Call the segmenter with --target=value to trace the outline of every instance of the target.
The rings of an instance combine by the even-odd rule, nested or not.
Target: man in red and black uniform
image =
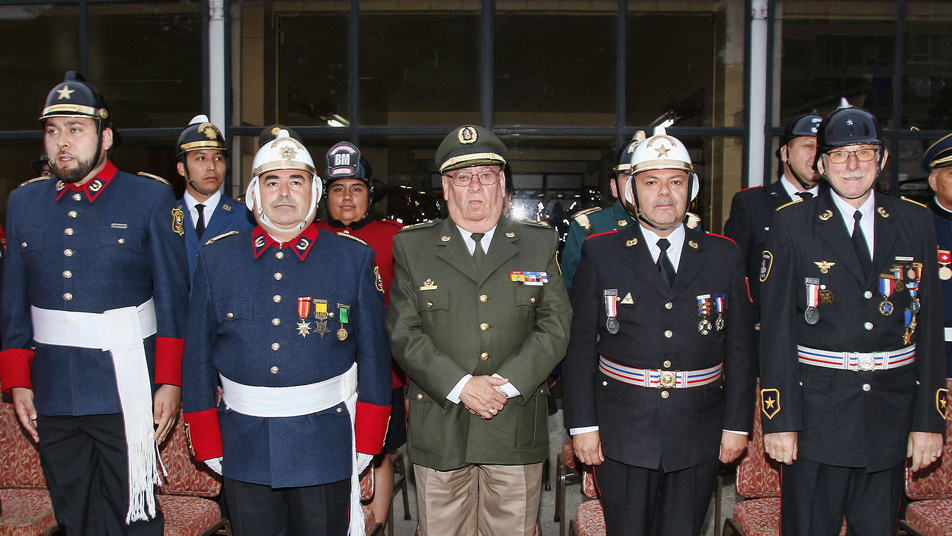
[[[362,157],[358,148],[347,142],[341,142],[334,145],[326,155],[327,165],[325,177],[328,221],[320,220],[316,223],[320,229],[355,236],[370,245],[376,253],[375,262],[383,284],[385,296],[385,304],[389,304],[389,288],[394,275],[392,250],[393,236],[403,227],[400,223],[390,220],[374,220],[369,215],[371,205],[386,195],[385,185],[374,179],[372,169],[368,161]],[[391,359],[393,390],[390,422],[382,453],[374,458],[375,495],[370,505],[377,520],[382,521],[387,518],[393,492],[393,469],[390,454],[406,443],[406,432],[404,390],[406,375]]]

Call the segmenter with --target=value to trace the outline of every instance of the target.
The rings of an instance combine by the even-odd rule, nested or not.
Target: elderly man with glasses
[[[388,325],[393,355],[411,379],[409,391],[409,453],[415,472],[422,535],[533,534],[538,516],[542,463],[548,456],[546,377],[566,351],[571,310],[556,258],[557,236],[549,227],[505,218],[506,201],[505,146],[493,133],[479,126],[461,126],[449,134],[435,153],[450,218],[403,228],[394,238],[395,275],[390,291]]]

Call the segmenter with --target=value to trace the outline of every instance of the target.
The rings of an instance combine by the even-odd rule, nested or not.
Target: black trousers
[[[781,506],[782,536],[837,536],[842,529],[844,516],[847,520],[847,536],[894,536],[897,531],[904,479],[904,464],[879,472],[870,473],[864,468],[855,468],[831,466],[800,458],[789,466],[781,466],[782,502]]]
[[[122,414],[83,416],[37,416],[37,426],[40,438],[39,446],[40,458],[58,523],[64,527],[66,536],[120,536],[124,535],[147,536],[163,536],[164,521],[160,511],[154,519],[126,525],[125,519],[129,504],[128,467],[127,448]]]
[[[662,471],[631,466],[606,458],[605,462],[595,468],[596,481],[605,516],[607,536],[631,536],[635,535],[666,536],[696,536],[700,534],[716,483],[718,464],[716,460],[708,463],[678,471],[666,473]]]
[[[225,477],[224,492],[228,505],[232,527],[236,536],[345,536],[348,531],[350,498],[350,479],[322,485],[292,488],[273,488],[267,485],[247,483]],[[361,511],[355,515],[364,515]]]

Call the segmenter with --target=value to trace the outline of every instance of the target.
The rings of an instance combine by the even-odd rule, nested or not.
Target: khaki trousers
[[[538,516],[541,492],[542,462],[528,465],[470,465],[457,470],[438,471],[418,465],[414,465],[421,534],[427,536],[533,536]]]

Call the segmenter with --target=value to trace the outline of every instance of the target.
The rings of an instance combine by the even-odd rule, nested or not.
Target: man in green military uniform
[[[572,311],[556,260],[557,236],[550,228],[504,218],[506,176],[504,171],[506,147],[493,133],[479,126],[463,126],[451,132],[436,152],[449,219],[404,228],[394,239],[395,276],[391,288],[387,323],[394,357],[411,378],[409,393],[409,455],[414,465],[422,535],[533,534],[538,515],[542,465],[548,454],[547,407],[545,378],[566,351]]]

